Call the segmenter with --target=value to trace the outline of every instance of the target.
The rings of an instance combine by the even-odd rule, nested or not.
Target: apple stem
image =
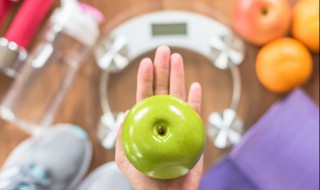
[[[268,13],[268,9],[265,7],[263,7],[262,12],[263,15],[267,15]]]
[[[157,130],[160,135],[164,135],[165,132],[162,126],[160,124],[157,128]]]

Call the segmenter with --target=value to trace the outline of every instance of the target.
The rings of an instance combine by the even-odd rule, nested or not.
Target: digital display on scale
[[[185,23],[165,23],[163,24],[152,24],[152,35],[154,36],[158,36],[179,35],[187,35],[187,24]]]

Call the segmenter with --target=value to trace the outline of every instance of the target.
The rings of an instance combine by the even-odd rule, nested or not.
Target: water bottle
[[[29,55],[21,71],[5,96],[0,106],[0,116],[5,120],[13,123],[30,133],[33,134],[45,127],[51,126],[56,112],[82,63],[91,52],[99,36],[99,24],[103,18],[102,14],[94,8],[87,5],[79,3],[74,0],[61,0],[61,6],[54,11],[50,18],[40,41]]]

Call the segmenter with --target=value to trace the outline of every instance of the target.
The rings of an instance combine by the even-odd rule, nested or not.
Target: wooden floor
[[[57,113],[55,123],[73,123],[82,127],[89,133],[93,146],[94,151],[90,170],[91,170],[106,162],[114,159],[114,152],[106,150],[99,144],[96,134],[97,125],[102,112],[99,99],[99,82],[101,71],[97,66],[92,57],[83,65]],[[209,115],[212,111],[221,111],[229,105],[231,97],[232,87],[232,83],[229,71],[221,71],[213,67],[209,60],[193,52],[179,49],[173,49],[173,52],[177,52],[181,53],[185,61],[186,80],[188,85],[192,82],[197,81],[201,83],[204,89],[202,113],[202,117],[205,123]],[[243,85],[243,92],[239,110],[239,114],[245,123],[246,130],[251,127],[273,103],[286,95],[277,95],[270,92],[263,88],[257,80],[254,69],[256,54],[259,48],[246,43],[246,58],[244,62],[240,67]],[[139,62],[143,56],[153,57],[154,52],[148,52],[133,62],[128,68],[121,72],[110,76],[109,87],[109,96],[112,109],[118,111],[123,111],[129,109],[135,102],[136,75]],[[149,2],[153,2],[153,5],[147,6],[147,10],[157,10],[157,7],[163,9],[170,8],[168,1],[162,0],[157,1],[137,0],[86,0],[87,3],[100,9],[104,14],[106,18],[101,28],[103,32],[107,32],[106,25],[111,23],[112,19],[128,11],[129,8]],[[21,142],[29,136],[17,127],[0,119],[0,167],[6,159],[6,158],[15,147]],[[319,104],[319,54],[314,55],[314,67],[312,76],[309,82],[303,87],[310,96]],[[196,2],[206,5],[219,12],[229,21],[234,0],[226,0],[222,1],[214,0],[204,0],[200,1],[192,0]],[[208,140],[205,152],[205,169],[209,168],[227,152],[227,150],[219,150],[214,147],[211,140]],[[9,88],[13,80],[0,73],[0,99],[2,99]],[[1,29],[0,34],[3,35],[5,30]]]

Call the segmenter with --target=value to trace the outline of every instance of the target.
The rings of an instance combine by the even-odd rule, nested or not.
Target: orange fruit
[[[319,0],[299,0],[294,6],[293,11],[292,32],[293,37],[297,39],[306,45],[311,51],[315,52],[319,52]]]
[[[312,58],[310,53],[306,47],[302,43],[297,40],[289,38],[282,38],[271,42],[262,47],[258,53],[256,61],[256,73],[259,80],[266,88],[273,92],[280,93],[284,93],[289,91],[298,86],[305,84],[309,78],[311,74],[312,70]]]

